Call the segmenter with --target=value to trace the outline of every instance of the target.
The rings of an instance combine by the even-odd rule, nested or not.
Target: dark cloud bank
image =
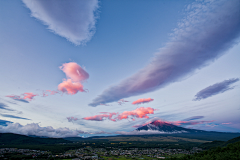
[[[11,111],[15,111],[13,110],[8,108],[8,106],[3,103],[0,102],[0,109]]]
[[[160,51],[155,55],[150,64],[149,64],[138,72],[120,83],[110,87],[105,90],[88,105],[91,106],[95,106],[112,102],[125,98],[149,92],[166,86],[170,84],[181,80],[195,71],[208,65],[221,56],[227,50],[236,44],[236,40],[240,33],[240,0],[217,0],[219,1],[196,2],[186,8],[189,10],[187,16],[180,22],[178,27],[174,31],[173,36],[171,41],[167,43],[165,47],[160,49]]]
[[[240,80],[238,79],[240,78],[231,78],[233,79],[225,80],[223,81],[212,85],[207,87],[200,91],[196,94],[194,99],[192,100],[197,101],[199,101],[203,99],[205,99],[212,96],[225,92],[229,90],[233,89],[235,88],[230,86],[230,85]]]

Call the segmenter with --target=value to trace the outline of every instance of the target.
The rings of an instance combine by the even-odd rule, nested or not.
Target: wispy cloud
[[[102,114],[88,117],[82,118],[86,120],[98,121],[102,121],[106,119],[108,119],[112,121],[117,121],[111,117],[114,115],[117,115],[119,113],[113,113],[115,112],[112,113],[102,112]]]
[[[134,104],[132,105],[139,104],[148,103],[154,100],[155,99],[147,98],[142,98],[144,99],[139,99],[131,103]]]
[[[117,102],[119,106],[120,105],[125,104],[125,102],[129,102],[129,101],[122,99],[121,99]]]
[[[191,117],[184,120],[176,121],[169,121],[163,120],[157,117],[155,117],[141,124],[138,124],[131,127],[137,128],[147,125],[153,122],[157,122],[164,123],[172,124],[178,126],[186,126],[191,125],[206,124],[212,124],[210,123],[214,122],[214,120],[206,121],[203,120],[201,121],[196,120],[199,119],[203,118],[203,116],[193,116],[195,117]]]
[[[208,65],[221,56],[236,43],[236,40],[240,33],[240,2],[237,0],[214,0],[212,1],[201,1],[195,2],[187,7],[188,11],[186,17],[180,21],[178,26],[174,31],[172,38],[154,57],[148,65],[135,74],[116,85],[110,87],[105,90],[88,105],[92,106],[96,106],[101,103],[104,104],[116,101],[120,99],[138,95],[162,88],[172,83],[180,81],[190,75],[198,69],[200,69]]]
[[[43,22],[43,24],[47,25],[50,30],[54,33],[59,35],[65,38],[70,41],[76,45],[84,44],[89,41],[95,32],[96,14],[95,14],[98,8],[98,0],[70,0],[72,1],[66,0],[33,0],[35,1],[27,0],[22,0],[25,4],[31,11],[31,16],[36,18]]]
[[[19,96],[15,95],[7,95],[6,97],[12,98],[14,100],[26,103],[28,103],[30,102],[24,99]]]
[[[186,131],[179,131],[169,132],[154,130],[141,130],[139,131],[136,130],[128,132],[124,131],[119,131],[115,132],[115,134],[126,135],[141,135],[156,134],[171,134],[182,133],[186,133]]]
[[[70,122],[77,121],[78,119],[79,118],[71,117],[67,117],[69,123]]]
[[[6,114],[0,114],[2,117],[5,117],[19,119],[30,120],[30,119],[17,116]]]
[[[194,99],[192,100],[196,101],[200,101],[200,100],[208,98],[218,94],[223,93],[229,90],[233,89],[235,88],[230,86],[230,85],[240,80],[238,79],[240,78],[231,78],[233,79],[225,80],[223,81],[212,85],[207,87],[200,91],[196,94]]]
[[[100,112],[103,114],[88,117],[82,118],[86,120],[101,121],[108,119],[115,122],[119,120],[127,119],[131,118],[129,119],[136,120],[133,118],[150,118],[146,115],[150,114],[154,114],[154,112],[156,109],[149,107],[141,107],[131,111],[125,111],[121,113],[117,113],[113,112],[112,113],[106,112]]]
[[[182,121],[187,121],[201,119],[205,117],[203,116],[194,116],[187,118]]]
[[[0,109],[11,111],[15,111],[13,110],[8,108],[8,106],[3,103],[0,103]]]
[[[227,125],[232,124],[232,122],[228,122],[224,123],[222,123],[220,124]]]
[[[37,94],[35,94],[31,92],[29,93],[24,93],[20,96],[14,95],[7,95],[6,97],[12,98],[12,99],[23,102],[28,103],[30,102],[28,101],[34,100],[32,99],[36,96],[40,96]]]

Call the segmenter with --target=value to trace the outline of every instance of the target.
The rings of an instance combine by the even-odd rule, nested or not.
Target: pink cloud
[[[226,123],[221,123],[225,125],[231,124],[233,123],[230,122]]]
[[[105,117],[107,119],[108,119],[112,121],[117,121],[111,118],[113,117],[111,116],[116,115],[118,114],[113,112],[113,113],[104,112],[100,112],[103,114],[88,117],[83,118],[83,119],[88,120],[99,121],[103,121]]]
[[[149,107],[143,108],[145,107],[142,107],[138,108],[132,111],[125,111],[122,113],[118,115],[117,119],[120,120],[129,118],[129,116],[135,117],[138,118],[150,118],[146,115],[149,114],[154,114],[155,109]]]
[[[70,62],[68,63],[64,63],[60,68],[66,75],[68,80],[64,79],[63,82],[58,85],[58,90],[63,91],[61,92],[66,93],[72,95],[77,93],[78,92],[82,92],[87,91],[83,89],[83,85],[80,83],[89,78],[89,74],[82,68],[76,63],[74,62]]]
[[[39,96],[37,94],[29,93],[24,93],[23,96],[24,96],[23,99],[27,99],[31,101],[35,96]]]
[[[142,107],[138,108],[132,111],[123,111],[125,112],[118,114],[120,113],[111,112],[113,113],[105,112],[100,112],[102,113],[101,115],[97,115],[83,118],[83,119],[88,120],[98,121],[102,121],[105,119],[103,118],[113,121],[121,120],[130,118],[134,121],[135,119],[132,117],[139,118],[150,118],[146,115],[149,114],[154,114],[155,109],[149,107],[143,108],[145,107]]]
[[[54,95],[60,92],[52,90],[51,90],[47,90],[45,91],[50,92],[51,95]]]
[[[14,95],[8,95],[4,97],[8,97],[16,100],[21,100],[22,98],[20,96]]]
[[[197,125],[198,124],[211,123],[215,121],[213,120],[209,121],[176,121],[170,122],[173,124],[178,126],[181,125]]]
[[[26,100],[30,101],[36,96],[38,96],[38,94],[29,93],[25,93],[21,95],[23,96],[23,97],[15,95],[8,95],[5,97],[13,98],[11,99],[27,102]]]
[[[60,67],[61,70],[66,74],[67,78],[72,79],[74,82],[83,81],[89,78],[89,74],[81,67],[76,63],[74,62],[68,62],[70,63],[65,63],[61,66]]]
[[[61,83],[58,85],[58,90],[59,90],[65,93],[72,95],[76,94],[78,92],[84,92],[85,90],[83,89],[83,85],[79,82],[72,82],[72,80],[70,79],[66,79],[68,80],[65,80]]]
[[[141,99],[139,99],[131,103],[134,104],[132,105],[139,104],[148,103],[154,100],[155,99],[147,98],[143,99],[145,98]]]
[[[162,120],[159,118],[156,117],[152,119],[151,120],[146,122],[142,124],[138,124],[131,127],[133,127],[138,128],[149,124],[153,122],[156,123],[162,124],[165,123],[172,124],[177,126],[184,125],[191,125],[204,124],[208,124],[214,122],[214,120],[208,121],[191,121],[193,120],[185,121],[168,121]]]
[[[70,122],[77,121],[78,119],[79,118],[71,117],[67,117],[69,123]]]

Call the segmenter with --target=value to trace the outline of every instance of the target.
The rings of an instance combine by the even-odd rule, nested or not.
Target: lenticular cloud
[[[139,99],[131,103],[134,104],[132,105],[139,104],[148,103],[154,100],[155,99],[147,98],[142,98],[144,99]]]
[[[70,0],[72,1],[66,0],[23,0],[25,4],[31,11],[31,16],[36,18],[42,21],[46,25],[47,25],[50,30],[59,35],[66,38],[68,40],[77,45],[83,44],[90,40],[95,32],[96,15],[95,14],[98,8],[98,0]]]
[[[178,27],[174,31],[172,39],[155,55],[150,64],[145,67],[135,74],[116,85],[110,87],[105,90],[88,105],[95,106],[112,102],[125,98],[142,94],[164,87],[170,84],[181,80],[198,69],[200,69],[209,64],[224,54],[224,52],[233,46],[240,34],[240,0],[214,0],[212,1],[204,1],[196,2],[187,7],[188,12],[185,18],[180,22]]]
[[[225,80],[223,81],[212,85],[205,88],[200,91],[195,95],[195,99],[192,100],[196,101],[200,101],[200,100],[208,98],[221,93],[225,92],[234,88],[235,87],[231,87],[230,85],[240,80],[238,79],[240,78],[231,78],[233,79]]]

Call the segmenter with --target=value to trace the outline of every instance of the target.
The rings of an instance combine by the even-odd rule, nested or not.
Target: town
[[[108,159],[116,159],[120,158],[133,159],[164,159],[169,157],[173,157],[177,155],[188,155],[200,152],[203,150],[200,148],[194,147],[190,150],[180,149],[171,149],[149,148],[141,149],[137,148],[133,148],[125,149],[112,147],[104,148],[99,148],[85,147],[83,148],[78,148],[80,149],[66,151],[65,153],[55,154],[50,153],[52,152],[46,151],[34,150],[26,149],[8,148],[4,148],[0,149],[0,157],[6,159],[8,159],[9,156],[13,155],[23,158],[27,159],[36,158],[59,159],[72,159],[76,160],[85,159],[83,160],[90,159]]]

